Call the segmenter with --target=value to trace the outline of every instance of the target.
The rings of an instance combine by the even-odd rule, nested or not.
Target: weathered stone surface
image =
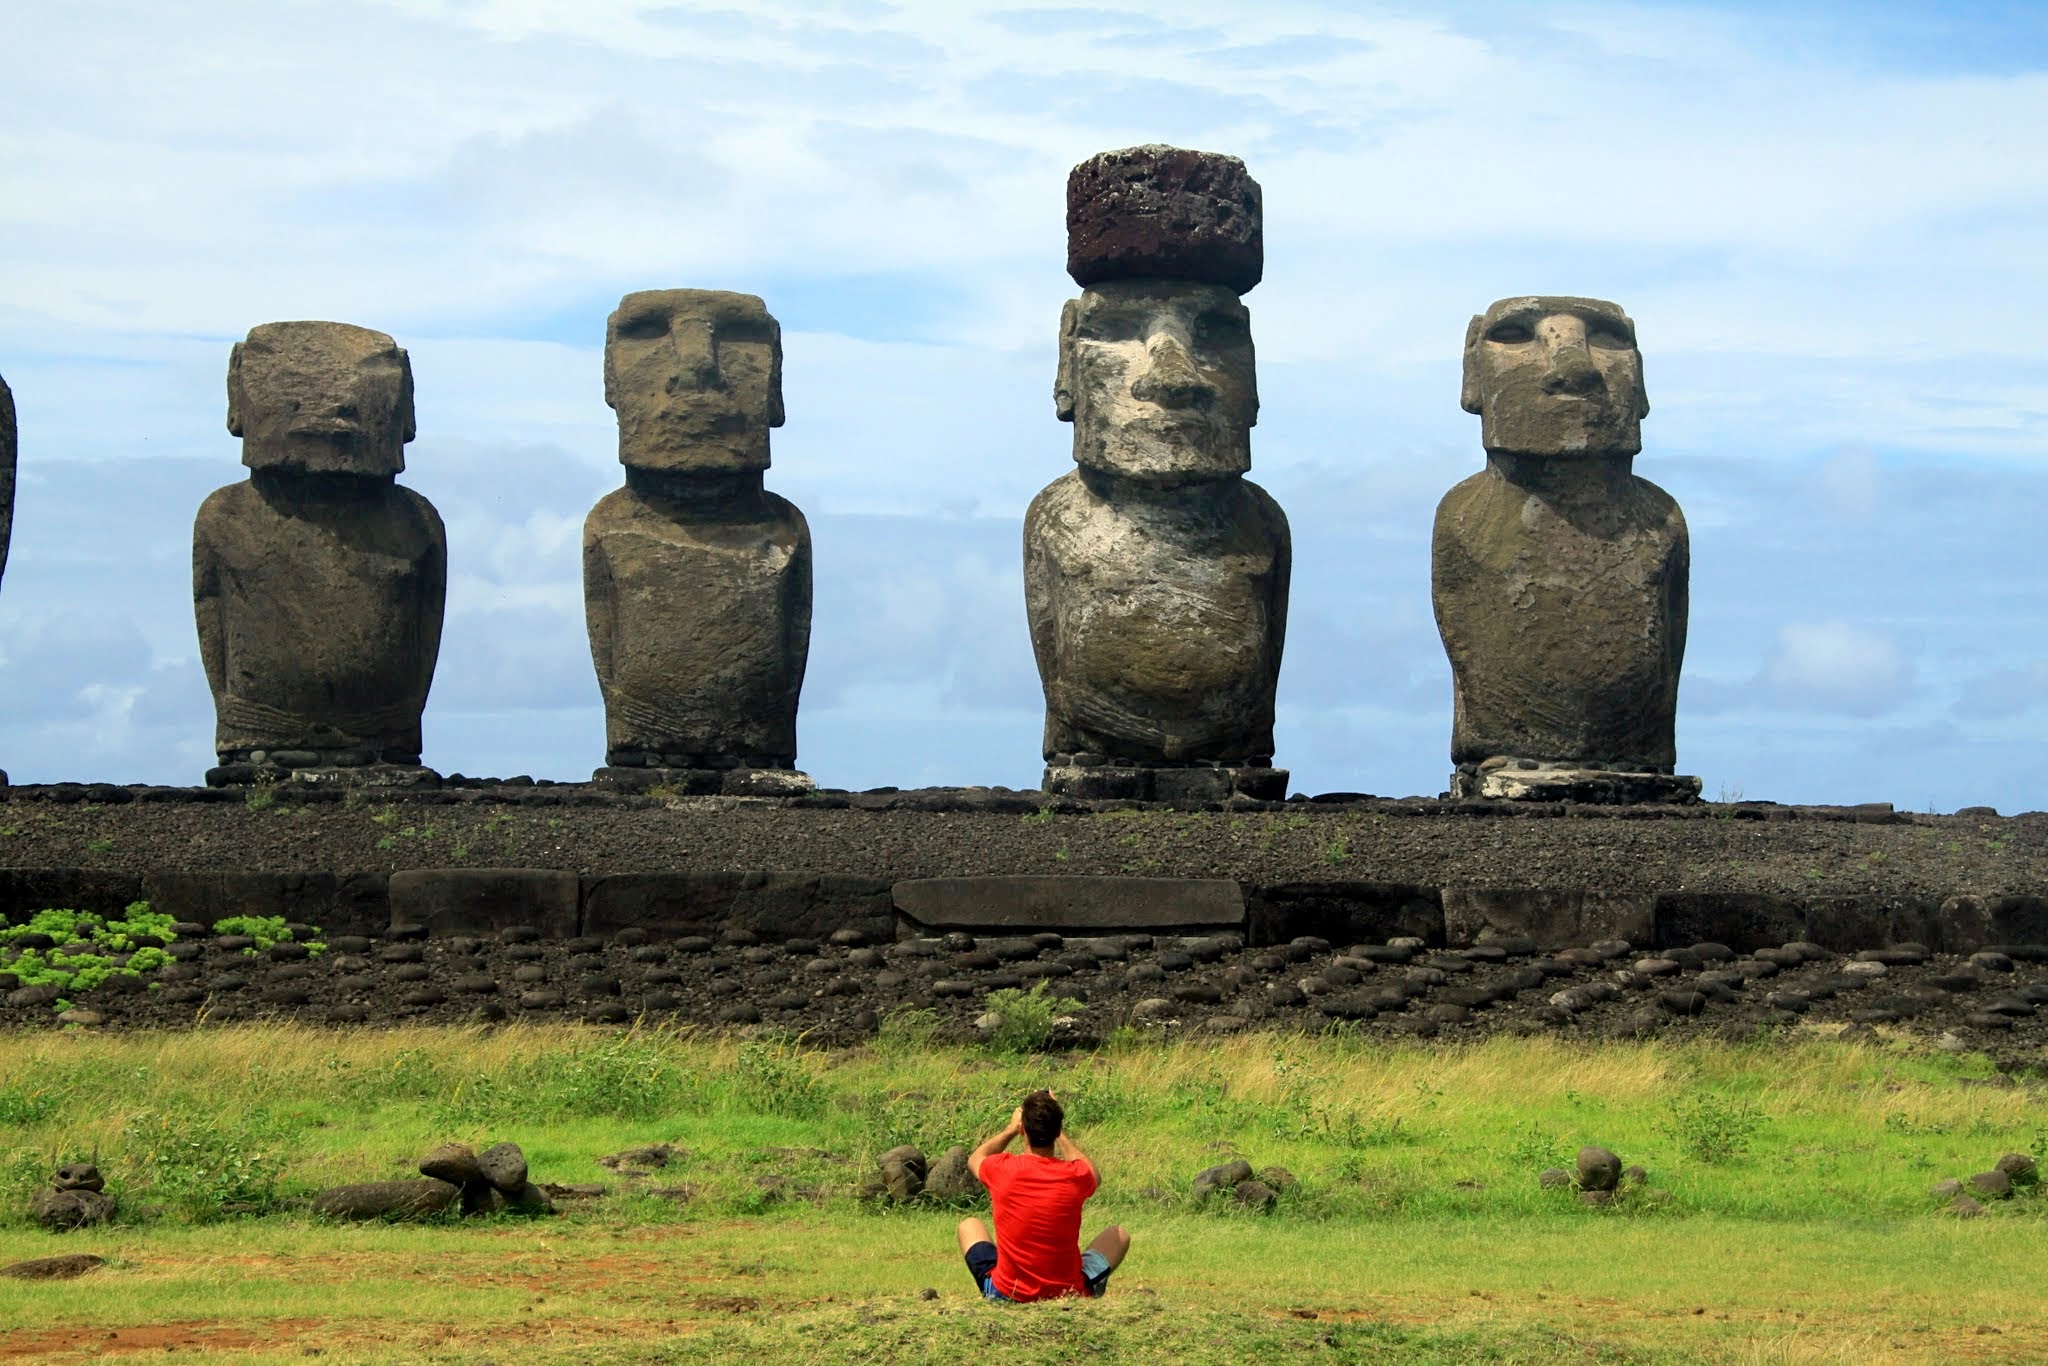
[[[515,926],[538,926],[548,937],[567,938],[578,934],[580,885],[577,873],[548,869],[417,869],[391,874],[387,890],[390,919],[393,926],[420,927],[435,935],[480,934]]]
[[[261,325],[233,349],[229,373],[229,430],[241,438],[250,480],[217,490],[203,502],[195,522],[193,584],[200,651],[217,710],[216,749],[223,765],[265,764],[274,751],[294,756],[279,768],[419,764],[421,717],[438,654],[446,587],[446,539],[440,518],[426,498],[393,482],[414,429],[410,361],[386,334],[338,323],[291,322]]]
[[[1260,188],[1237,157],[1153,144],[1102,152],[1071,168],[1067,186],[1068,273],[1083,288],[1107,281],[1146,278],[1209,282],[1242,294],[1259,284],[1263,268],[1262,199]]]
[[[140,895],[151,903],[153,909],[181,920],[209,923],[228,917],[277,917],[319,927],[331,944],[334,935],[381,933],[390,920],[386,896],[388,879],[384,873],[274,872],[225,872],[158,870],[143,876]]]
[[[1633,324],[1617,306],[1596,299],[1521,297],[1500,300],[1472,320],[1466,338],[1463,407],[1480,416],[1488,468],[1450,490],[1437,511],[1432,553],[1434,607],[1454,678],[1453,762],[1475,791],[1494,770],[1562,768],[1670,776],[1675,762],[1675,706],[1686,631],[1689,548],[1684,518],[1670,495],[1631,472],[1648,406]],[[1639,793],[1665,800],[1683,792]]]
[[[1622,1167],[1620,1160],[1612,1151],[1598,1146],[1588,1145],[1579,1150],[1576,1160],[1578,1183],[1583,1189],[1611,1191],[1619,1184]]]
[[[914,1199],[925,1190],[928,1163],[922,1150],[912,1145],[902,1145],[884,1153],[878,1161],[888,1197],[899,1204]]]
[[[104,1177],[93,1163],[72,1163],[57,1168],[51,1179],[51,1186],[58,1191],[76,1190],[96,1192],[104,1190]]]
[[[1287,794],[1288,771],[1266,767],[1187,765],[1126,766],[1118,765],[1085,766],[1053,763],[1045,768],[1041,783],[1043,792],[1085,800],[1121,800],[1170,802],[1185,807],[1224,803],[1238,796],[1259,800],[1283,800]]]
[[[1192,1193],[1198,1202],[1204,1202],[1219,1190],[1228,1189],[1234,1190],[1239,1183],[1253,1179],[1253,1170],[1249,1162],[1240,1158],[1201,1171],[1193,1179],[1191,1186]]]
[[[607,767],[662,767],[681,770],[791,769],[796,755],[795,722],[811,626],[812,558],[810,532],[798,508],[763,488],[771,428],[783,424],[780,328],[756,296],[689,289],[629,293],[609,319],[605,356],[605,399],[617,412],[626,484],[593,507],[584,527],[584,581],[589,641],[607,711]]]
[[[1807,920],[1799,903],[1786,898],[1763,894],[1700,892],[1664,892],[1654,897],[1654,943],[1679,947],[1710,939],[1743,953],[1802,938]]]
[[[1610,938],[1645,944],[1651,941],[1655,900],[1652,894],[1573,889],[1512,889],[1453,887],[1441,891],[1446,939],[1452,945],[1469,945],[1485,937],[1506,935],[1529,939],[1546,949],[1588,945]]]
[[[1412,936],[1434,946],[1446,942],[1443,896],[1437,888],[1408,884],[1351,881],[1280,883],[1253,887],[1247,891],[1248,941],[1255,945],[1283,944],[1302,936],[1318,936],[1335,943],[1378,943],[1394,937]]]
[[[587,877],[583,889],[583,932],[593,935],[612,935],[627,929],[640,929],[659,939],[678,939],[742,928],[767,939],[830,935],[848,927],[871,940],[894,938],[894,915],[889,885],[885,880],[848,875],[751,871],[747,872],[623,874]]]
[[[478,1156],[478,1167],[484,1179],[503,1193],[511,1195],[520,1190],[528,1181],[528,1166],[522,1150],[516,1143],[504,1142],[492,1146]]]
[[[105,1259],[94,1254],[69,1254],[21,1261],[0,1267],[0,1276],[26,1280],[56,1280],[76,1278],[105,1265]]]
[[[418,1168],[422,1175],[462,1186],[481,1181],[484,1177],[475,1152],[467,1144],[449,1143],[438,1146],[422,1158]]]
[[[1937,909],[1933,934],[1923,937],[1949,953],[1969,953],[2003,943],[2028,943],[2048,940],[2048,897],[2025,895],[1987,896],[1963,893],[1946,899]]]
[[[428,1178],[341,1185],[321,1191],[313,1198],[312,1207],[315,1212],[332,1218],[354,1220],[426,1218],[441,1214],[455,1202],[460,1192],[458,1187],[445,1181]]]
[[[1016,928],[1100,931],[1187,929],[1206,927],[1242,929],[1246,917],[1242,887],[1233,880],[1039,875],[915,879],[896,883],[891,892],[900,914],[924,929],[985,929]]]
[[[143,895],[141,879],[133,874],[104,870],[72,868],[0,868],[0,912],[19,925],[43,908],[62,907],[104,914],[118,913]],[[29,946],[24,942],[17,942],[17,947]]]
[[[30,1218],[48,1230],[61,1231],[103,1223],[112,1217],[115,1209],[115,1199],[101,1191],[92,1189],[55,1189],[46,1187],[38,1190],[31,1199],[28,1211]]]
[[[935,1199],[946,1200],[970,1199],[979,1195],[982,1188],[969,1169],[967,1148],[956,1145],[943,1154],[939,1160],[931,1165],[924,1182],[924,1194]]]
[[[1602,805],[1681,804],[1698,800],[1702,781],[1696,776],[1627,772],[1569,766],[1553,768],[1500,767],[1453,774],[1451,796],[1500,800],[1556,802]]]
[[[1249,315],[1230,287],[1187,269],[1215,217],[1180,210],[1155,218],[1161,199],[1128,188],[1161,174],[1165,184],[1204,185],[1229,160],[1149,147],[1108,154],[1077,167],[1070,185],[1070,242],[1083,261],[1116,258],[1093,247],[1121,231],[1151,265],[1082,272],[1091,285],[1063,308],[1055,389],[1056,416],[1073,424],[1075,469],[1040,492],[1027,513],[1023,545],[1027,612],[1047,709],[1043,749],[1050,784],[1088,781],[1056,770],[1216,764],[1250,770],[1271,768],[1274,695],[1284,638],[1292,547],[1285,516],[1267,493],[1245,480],[1258,401]],[[1167,800],[1215,800],[1191,790]],[[1163,275],[1155,268],[1170,257],[1180,262]]]

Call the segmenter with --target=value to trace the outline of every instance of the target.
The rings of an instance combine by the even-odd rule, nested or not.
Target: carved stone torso
[[[604,496],[587,516],[584,533],[586,614],[592,652],[606,707],[608,751],[751,760],[750,767],[791,766],[796,753],[796,718],[810,635],[812,561],[811,538],[803,514],[791,503],[768,491],[705,507],[627,486]]]
[[[1606,769],[1649,768],[1668,774],[1675,764],[1674,720],[1686,631],[1689,546],[1683,514],[1668,493],[1617,464],[1561,459],[1530,461],[1511,479],[1497,462],[1451,489],[1437,510],[1432,550],[1434,608],[1454,677],[1453,760],[1464,765],[1499,756]]]
[[[421,719],[438,653],[446,586],[446,540],[440,517],[424,496],[386,480],[345,476],[274,476],[258,470],[250,480],[217,490],[200,507],[194,530],[194,588],[202,651],[217,709],[217,748],[224,756],[256,750],[366,750],[391,761],[418,761]]]
[[[1044,489],[1030,505],[1024,528],[1026,600],[1034,647],[1047,699],[1044,754],[1099,753],[1116,762],[1232,762],[1271,756],[1275,691],[1282,653],[1291,558],[1288,524],[1278,504],[1255,484],[1239,478],[1158,490],[1078,468]]]

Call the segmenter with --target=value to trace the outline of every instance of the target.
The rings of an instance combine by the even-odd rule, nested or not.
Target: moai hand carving
[[[228,430],[242,439],[249,480],[217,490],[200,506],[194,529],[194,599],[201,656],[216,705],[216,785],[295,775],[305,780],[396,782],[434,779],[420,764],[421,719],[438,654],[446,590],[446,540],[441,520],[426,498],[394,482],[414,430],[412,380],[408,357],[386,334],[338,322],[289,322],[260,325],[232,350],[228,379]]]
[[[1069,272],[1085,289],[1062,310],[1056,414],[1074,425],[1074,469],[1033,499],[1024,527],[1024,574],[1029,622],[1046,701],[1045,790],[1084,797],[1217,801],[1233,795],[1285,796],[1286,773],[1271,768],[1275,694],[1284,637],[1291,554],[1286,517],[1271,497],[1245,478],[1259,402],[1249,315],[1238,296],[1258,283],[1263,264],[1259,189],[1236,158],[1150,145],[1104,153],[1074,168],[1068,183]]]
[[[628,294],[608,321],[604,391],[618,418],[626,485],[597,502],[584,524],[584,576],[588,633],[606,708],[607,760],[599,781],[691,793],[768,794],[808,790],[810,779],[795,771],[797,707],[808,654],[812,584],[811,534],[799,509],[763,487],[771,429],[783,423],[780,329],[756,295],[680,288]]]
[[[1675,775],[1675,710],[1687,623],[1689,544],[1683,515],[1668,493],[1631,472],[1648,404],[1633,322],[1613,303],[1572,297],[1521,297],[1500,300],[1469,323],[1464,354],[1463,407],[1480,416],[1488,467],[1450,490],[1436,512],[1432,556],[1434,608],[1454,679],[1453,795],[1608,802],[1689,801],[1698,796],[1700,779]]]

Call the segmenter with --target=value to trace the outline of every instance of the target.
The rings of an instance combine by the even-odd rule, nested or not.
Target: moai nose
[[[1169,408],[1182,408],[1200,405],[1214,399],[1214,387],[1200,375],[1181,343],[1170,335],[1155,340],[1148,349],[1149,365],[1131,387],[1134,398]]]
[[[1585,396],[1601,392],[1605,381],[1591,358],[1584,341],[1580,338],[1566,341],[1554,347],[1551,353],[1551,365],[1542,382],[1543,391],[1548,394],[1561,394]]]
[[[703,323],[690,323],[674,326],[671,337],[678,361],[677,387],[701,389],[713,388],[719,385],[720,377],[715,344],[710,326]]]

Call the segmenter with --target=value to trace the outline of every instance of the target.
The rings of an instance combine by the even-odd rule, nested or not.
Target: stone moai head
[[[1250,468],[1249,433],[1257,418],[1256,366],[1248,311],[1237,297],[1260,282],[1263,261],[1261,192],[1238,158],[1154,145],[1102,153],[1072,168],[1067,186],[1068,270],[1084,293],[1063,307],[1055,397],[1057,416],[1075,425],[1074,458],[1085,467],[1149,483],[1172,484],[1237,477]]]
[[[228,378],[228,430],[243,441],[243,463],[252,469],[390,477],[404,469],[403,446],[415,437],[413,382],[408,355],[386,333],[334,322],[282,322],[259,325],[232,349]]]
[[[780,328],[758,296],[713,290],[676,289],[628,293],[608,319],[604,364],[605,398],[618,415],[621,462],[631,468],[661,471],[760,471],[770,466],[769,430],[784,424]]]
[[[1499,300],[1470,321],[1464,346],[1462,404],[1466,411],[1482,416],[1482,442],[1487,451],[1550,456],[1635,455],[1641,450],[1640,420],[1650,412],[1634,325],[1617,305],[1603,300],[1558,296],[1524,296]]]

